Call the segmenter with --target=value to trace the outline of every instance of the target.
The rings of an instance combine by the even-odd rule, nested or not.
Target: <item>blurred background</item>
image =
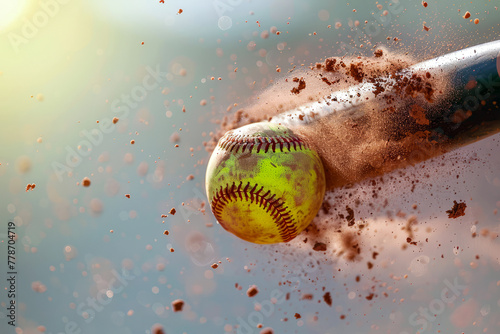
[[[500,199],[499,135],[393,175],[379,190],[380,209],[373,215],[370,181],[339,192],[339,207],[346,207],[351,192],[360,199],[355,218],[368,226],[359,242],[375,252],[361,253],[355,262],[331,251],[317,252],[297,240],[287,245],[259,246],[238,239],[218,226],[205,201],[204,176],[208,153],[204,146],[223,118],[255,100],[263,90],[295,67],[306,67],[331,56],[372,55],[374,47],[383,47],[421,60],[500,38],[500,14],[495,1],[373,1],[211,0],[207,1],[145,0],[2,0],[0,6],[0,197],[0,333],[159,333],[159,328],[168,333],[257,333],[269,326],[276,333],[500,333],[500,277],[498,232]],[[16,326],[9,325],[7,266],[8,221],[16,224]],[[407,242],[399,236],[411,216],[418,220],[415,235],[419,246],[400,247]],[[450,221],[445,211],[453,207],[453,200],[467,202],[466,216]],[[246,292],[251,285],[257,285],[259,293],[250,299]],[[323,214],[316,219],[337,218],[337,214]],[[182,300],[182,312],[174,310]],[[472,17],[462,18],[468,10]]]

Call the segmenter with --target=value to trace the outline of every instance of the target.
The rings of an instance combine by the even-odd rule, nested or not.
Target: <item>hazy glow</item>
[[[4,29],[17,19],[18,19],[20,15],[25,7],[27,0],[2,0],[0,4],[0,30]]]

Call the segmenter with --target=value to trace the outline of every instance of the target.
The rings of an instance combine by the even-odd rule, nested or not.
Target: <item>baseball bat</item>
[[[397,73],[366,82],[334,93],[321,101],[310,103],[294,110],[277,115],[269,121],[289,128],[316,149],[324,165],[329,189],[357,182],[363,179],[383,174],[398,168],[417,163],[500,132],[500,41],[494,41],[454,52],[416,64]],[[434,99],[426,96],[434,91]],[[411,87],[419,84],[424,87]]]

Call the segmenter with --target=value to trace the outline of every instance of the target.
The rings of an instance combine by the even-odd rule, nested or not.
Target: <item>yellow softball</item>
[[[240,238],[253,243],[266,244],[290,241],[306,228],[316,215],[322,203],[325,191],[325,176],[323,166],[318,154],[288,128],[272,123],[262,122],[252,124],[227,132],[219,141],[208,163],[206,177],[206,191],[212,211],[222,227]]]

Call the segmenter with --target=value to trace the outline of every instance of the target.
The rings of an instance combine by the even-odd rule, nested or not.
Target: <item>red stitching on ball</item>
[[[251,153],[255,146],[258,154],[262,149],[266,154],[271,148],[274,153],[278,148],[282,153],[285,147],[288,151],[302,149],[308,148],[308,146],[301,138],[294,136],[280,136],[270,137],[254,136],[246,134],[240,134],[228,133],[222,137],[219,143],[220,147],[230,152],[238,153],[238,151],[241,147],[241,153],[243,153],[247,150]]]
[[[275,194],[271,194],[270,190],[265,191],[263,186],[258,189],[258,183],[251,188],[250,181],[243,187],[242,181],[237,187],[234,181],[230,187],[229,184],[215,192],[211,205],[212,211],[221,225],[227,223],[222,220],[222,212],[225,206],[230,202],[234,200],[248,201],[257,204],[268,212],[275,222],[279,231],[279,233],[284,242],[288,242],[297,236],[297,230],[289,210],[284,206],[284,202],[277,198]]]

